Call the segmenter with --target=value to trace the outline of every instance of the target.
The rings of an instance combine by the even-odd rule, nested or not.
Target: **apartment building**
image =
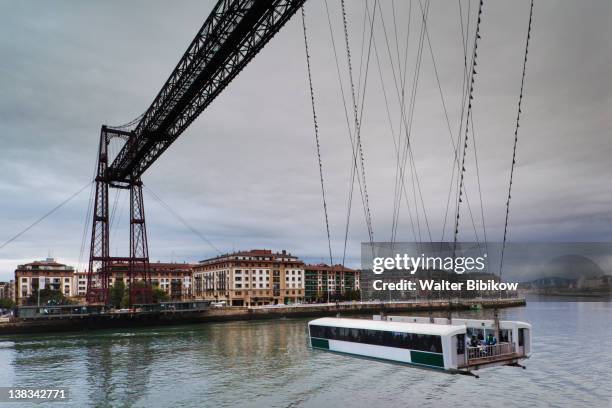
[[[5,298],[14,300],[14,280],[11,280],[7,282],[0,282],[0,299],[1,299]]]
[[[59,291],[66,297],[76,297],[75,283],[78,279],[76,275],[73,267],[58,262],[53,258],[47,258],[47,259],[19,265],[15,271],[15,301],[17,305],[22,305],[26,303],[28,297],[33,294],[37,293],[38,289],[48,288]]]
[[[87,272],[77,271],[72,267],[58,262],[52,258],[48,258],[42,261],[36,261],[23,265],[19,265],[15,271],[15,293],[12,297],[18,305],[24,305],[30,295],[37,293],[39,286],[41,289],[48,288],[60,291],[64,296],[78,302],[84,301],[87,291]],[[150,264],[152,282],[153,286],[157,286],[166,292],[171,300],[184,300],[192,297],[192,265],[185,263],[169,263],[155,262]],[[126,282],[128,278],[128,264],[124,262],[111,264],[110,285],[119,280]],[[4,293],[7,289],[2,289]]]
[[[74,297],[81,299],[85,298],[87,291],[87,272],[83,271],[76,271],[74,281]]]
[[[261,249],[236,252],[204,260],[193,268],[193,274],[194,296],[199,299],[218,301],[225,301],[227,305],[236,306],[258,306],[262,305],[298,303],[304,301],[304,262],[284,250],[276,253],[271,250]]]
[[[149,264],[151,275],[152,287],[158,287],[166,292],[171,300],[183,300],[192,298],[192,269],[193,265],[186,263],[166,263],[157,261]],[[111,264],[111,269],[110,284],[112,285],[119,280],[127,282],[129,265],[125,262]]]
[[[314,265],[304,265],[305,277],[305,300],[308,302],[321,302],[341,300],[359,300],[360,280],[360,275],[358,270],[347,268],[339,264],[331,266],[323,263]]]

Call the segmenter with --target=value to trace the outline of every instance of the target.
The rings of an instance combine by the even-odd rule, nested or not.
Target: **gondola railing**
[[[483,359],[487,359],[493,357],[499,357],[514,354],[516,351],[513,343],[500,343],[493,345],[485,345],[473,347],[467,347],[467,355],[468,363],[473,360]]]

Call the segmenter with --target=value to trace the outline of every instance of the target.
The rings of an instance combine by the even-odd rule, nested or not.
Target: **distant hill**
[[[603,269],[595,262],[587,257],[580,255],[565,255],[554,258],[538,272],[538,279],[545,278],[556,278],[572,280],[576,281],[580,279],[590,279],[600,277],[604,275]]]
[[[576,283],[576,280],[556,277],[552,277],[548,278],[542,278],[529,282],[529,286],[537,288],[552,288],[569,287]]]
[[[553,259],[537,273],[538,278],[526,283],[522,284],[521,287],[541,291],[547,291],[555,289],[563,289],[571,291],[593,290],[598,291],[609,291],[609,283],[612,277],[606,276],[602,268],[595,262],[587,257],[579,255],[563,255]]]

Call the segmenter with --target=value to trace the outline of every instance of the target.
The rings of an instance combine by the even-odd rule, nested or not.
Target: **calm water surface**
[[[480,379],[377,362],[312,350],[307,347],[306,319],[248,322],[234,322],[147,329],[60,334],[0,337],[0,386],[65,387],[70,388],[70,401],[51,406],[220,407],[231,406],[276,407],[324,407],[328,406],[373,407],[437,407],[441,406],[492,407],[517,406],[612,407],[612,302],[530,302],[527,307],[502,310],[502,318],[530,321],[533,325],[533,357],[523,363],[529,368],[497,367],[480,371]],[[461,314],[473,316],[488,316],[490,311]],[[24,408],[27,403],[10,404]]]

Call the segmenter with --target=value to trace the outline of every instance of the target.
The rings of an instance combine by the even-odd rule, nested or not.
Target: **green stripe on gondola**
[[[311,338],[311,343],[313,348],[319,348],[329,350],[329,340],[325,339],[317,338]]]
[[[444,367],[443,355],[435,353],[428,353],[411,350],[410,352],[411,356],[411,362],[417,364],[439,367]]]

